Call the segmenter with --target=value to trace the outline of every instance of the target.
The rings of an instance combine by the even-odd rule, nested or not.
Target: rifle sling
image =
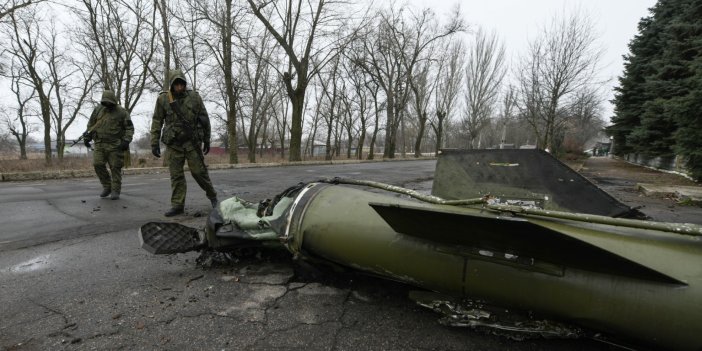
[[[104,123],[105,119],[105,107],[101,105],[101,106],[98,107],[99,111],[96,111],[97,115],[98,115],[96,123],[90,128],[88,128],[87,132],[91,137],[92,138],[92,135],[95,130],[98,127]],[[84,140],[84,135],[82,135],[72,143],[71,146],[75,145],[82,140]]]
[[[183,113],[177,100],[174,99],[172,94],[171,91],[168,91],[168,97],[169,105],[184,125],[192,130],[193,128],[192,124],[188,121],[186,119]]]

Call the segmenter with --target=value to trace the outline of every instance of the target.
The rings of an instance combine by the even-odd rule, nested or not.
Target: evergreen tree
[[[685,68],[684,73],[686,77],[681,82],[680,95],[669,102],[668,111],[673,117],[678,128],[675,134],[675,151],[686,158],[688,168],[695,179],[702,180],[702,47],[702,1],[691,0],[685,11],[681,16],[681,20],[670,28],[675,39],[673,48],[677,58]]]
[[[615,113],[608,131],[614,138],[616,153],[620,155],[633,152],[651,156],[670,156],[676,153],[685,157],[694,177],[702,180],[702,121],[700,115],[702,111],[702,60],[699,55],[702,48],[702,0],[660,0],[651,10],[652,15],[639,23],[639,33],[629,45],[630,53],[625,59],[625,69],[614,99]]]
[[[650,75],[651,59],[659,49],[659,43],[657,39],[655,30],[651,29],[653,21],[651,17],[641,19],[638,26],[639,34],[634,37],[629,45],[630,54],[624,56],[624,74],[619,79],[619,86],[615,88],[614,109],[615,115],[611,120],[613,124],[607,128],[608,133],[614,137],[615,154],[622,155],[633,152],[632,146],[627,143],[627,137],[641,122],[640,116],[643,110],[643,103],[648,99],[645,87],[646,76]]]

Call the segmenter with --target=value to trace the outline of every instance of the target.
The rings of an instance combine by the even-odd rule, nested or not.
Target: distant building
[[[312,147],[311,154],[312,157],[325,156],[326,154],[326,143],[324,142],[319,141],[315,140],[313,143]]]
[[[68,157],[75,156],[86,156],[90,152],[81,141],[75,145],[71,146],[73,142],[72,140],[67,140],[64,149],[64,156]],[[44,143],[30,143],[26,145],[27,152],[31,152],[42,153],[45,151]],[[52,141],[51,145],[52,145],[51,151],[52,155],[56,155],[58,153],[55,145],[55,141]]]
[[[30,152],[42,152],[42,154],[45,150],[44,143],[28,143],[26,146],[27,151]],[[53,147],[54,144],[52,142],[52,153],[56,151]]]
[[[90,150],[86,148],[84,144],[80,143],[77,144],[73,146],[70,146],[70,144],[66,145],[64,149],[64,156],[68,157],[79,156],[86,156],[89,154]]]

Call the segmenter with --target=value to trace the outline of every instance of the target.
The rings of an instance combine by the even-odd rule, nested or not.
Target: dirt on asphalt
[[[657,195],[647,196],[639,191],[637,184],[644,183],[672,186],[683,186],[702,187],[702,185],[691,180],[681,175],[656,170],[632,164],[620,159],[604,157],[592,157],[585,160],[580,168],[579,172],[605,191],[622,202],[632,207],[637,208],[655,221],[691,223],[702,224],[702,207],[682,203],[673,195]]]
[[[624,179],[638,183],[646,183],[672,185],[691,186],[701,186],[701,185],[681,175],[677,174],[664,172],[629,163],[620,159],[604,157],[592,157],[585,160],[581,169],[581,173],[592,179],[599,179],[599,181],[606,181],[610,178],[615,179]]]

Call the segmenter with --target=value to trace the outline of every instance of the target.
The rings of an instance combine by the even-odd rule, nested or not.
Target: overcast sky
[[[514,60],[526,49],[528,40],[536,35],[540,28],[549,23],[553,17],[570,11],[579,10],[588,13],[596,24],[602,47],[606,50],[603,59],[601,77],[609,80],[607,101],[612,98],[611,88],[617,84],[617,77],[622,74],[623,64],[622,55],[628,53],[627,45],[637,32],[637,24],[641,18],[649,15],[648,9],[655,4],[657,0],[459,0],[463,17],[471,29],[481,26],[488,31],[495,30],[507,49],[508,57]],[[132,114],[139,133],[148,131],[153,105],[153,96],[145,97]],[[451,0],[397,0],[407,2],[419,8],[430,7],[440,15],[445,15],[458,2]],[[77,137],[84,130],[85,120],[76,121],[67,133],[69,137]],[[611,103],[605,102],[604,119],[608,122],[612,112]],[[10,93],[0,91],[0,98]]]
[[[623,61],[622,56],[628,53],[628,44],[637,32],[637,26],[640,19],[649,15],[648,9],[655,4],[657,0],[460,0],[461,11],[469,26],[475,28],[481,26],[488,31],[495,30],[505,45],[509,57],[515,60],[527,47],[528,40],[536,36],[540,28],[549,23],[553,17],[571,11],[580,10],[590,15],[596,25],[601,44],[605,51],[601,65],[601,78],[610,80],[607,101],[613,97],[612,88],[617,85],[617,77],[623,73]],[[428,7],[432,8],[440,15],[446,14],[457,2],[452,0],[407,0],[412,4],[421,8]],[[605,102],[604,119],[608,122],[613,112],[611,103]]]

